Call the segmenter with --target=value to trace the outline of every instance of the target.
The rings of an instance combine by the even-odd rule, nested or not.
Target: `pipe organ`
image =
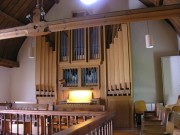
[[[45,97],[51,95],[55,98],[62,103],[66,102],[68,98],[70,92],[74,90],[91,90],[94,99],[102,99],[106,104],[109,111],[116,111],[115,127],[125,127],[127,128],[132,127],[133,114],[132,103],[131,70],[131,64],[129,36],[129,24],[115,24],[117,25],[98,26],[68,30],[63,30],[55,33],[54,40],[54,47],[48,45],[52,42],[47,42],[44,37],[37,37],[36,66],[36,83],[37,95]],[[121,119],[125,119],[126,123],[118,121]]]
[[[61,89],[63,90],[71,88],[86,88],[84,89],[98,88],[99,90],[99,74],[101,58],[102,34],[101,36],[102,30],[102,26],[98,26],[96,27],[84,28],[76,29],[65,31],[58,32],[59,60],[59,80],[63,80],[66,82],[62,85]]]
[[[121,24],[119,29],[116,30],[116,34],[115,35],[112,39],[112,44],[111,42],[108,49],[107,47],[107,67],[108,85],[108,96],[125,96],[131,95],[131,85],[130,66],[130,55],[128,33],[128,26],[125,24]]]

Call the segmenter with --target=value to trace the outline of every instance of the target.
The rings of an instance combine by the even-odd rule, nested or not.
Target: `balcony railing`
[[[0,128],[1,134],[9,134],[13,133],[18,134],[32,134],[36,135],[43,134],[43,135],[50,134],[50,135],[54,134],[67,135],[65,134],[77,135],[75,134],[81,135],[89,133],[99,134],[106,133],[107,135],[111,135],[113,134],[113,130],[112,119],[113,118],[115,114],[114,113],[106,112],[102,112],[80,111],[71,112],[63,111],[42,111],[34,110],[36,111],[26,110],[0,110]]]

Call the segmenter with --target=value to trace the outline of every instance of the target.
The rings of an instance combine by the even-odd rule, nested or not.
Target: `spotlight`
[[[41,8],[41,14],[40,12],[41,16],[41,20],[44,21],[44,18],[46,14],[43,8]]]
[[[26,18],[30,21],[28,22],[32,22],[32,18],[30,14],[26,15]]]

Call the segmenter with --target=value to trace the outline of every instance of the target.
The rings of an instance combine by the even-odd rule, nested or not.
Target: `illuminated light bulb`
[[[81,2],[87,5],[89,5],[94,3],[98,0],[80,0]]]

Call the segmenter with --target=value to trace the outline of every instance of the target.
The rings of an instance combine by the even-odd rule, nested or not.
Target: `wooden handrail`
[[[41,116],[46,115],[56,115],[71,116],[82,116],[84,115],[88,116],[92,116],[101,115],[105,113],[106,112],[99,112],[83,111],[79,111],[75,112],[77,111],[72,112],[64,111],[49,111],[39,110],[41,111],[33,110],[34,111],[30,110],[0,110],[0,113],[3,114],[18,114],[23,115],[21,114],[32,115],[43,115]]]
[[[55,133],[55,135],[84,135],[88,133],[95,132],[99,132],[108,133],[108,135],[112,135],[113,134],[112,121],[112,120],[115,115],[115,113],[113,112],[108,112],[104,114],[93,119],[87,120],[87,121],[77,125],[73,126],[58,133]]]

